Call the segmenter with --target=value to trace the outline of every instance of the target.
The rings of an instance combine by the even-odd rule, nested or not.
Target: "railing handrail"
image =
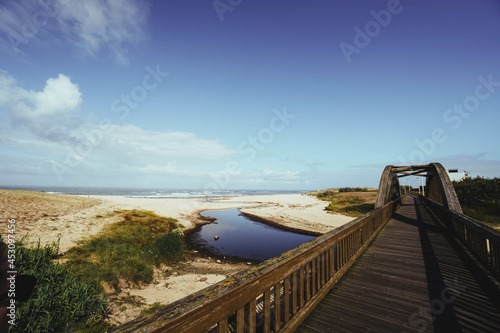
[[[426,197],[420,196],[421,201],[443,222],[445,228],[452,232],[471,252],[479,260],[498,278],[500,278],[500,232],[467,215],[454,211],[448,209],[442,205],[431,199]]]
[[[327,261],[326,266],[331,273],[326,277],[327,281],[333,278],[333,246],[353,233],[365,228],[363,241],[359,240],[362,244],[369,243],[390,217],[396,206],[400,204],[402,197],[373,210],[373,211],[291,250],[231,276],[215,284],[170,304],[159,310],[156,314],[138,318],[117,328],[116,332],[128,332],[132,331],[147,332],[165,331],[194,332],[200,329],[205,331],[218,322],[226,320],[237,310],[254,301],[260,295],[267,292],[272,288],[300,270],[303,278],[302,269],[324,253],[323,261]],[[324,266],[320,273],[319,260],[316,265],[317,273],[326,275]],[[369,244],[365,244],[362,248],[358,247],[354,252],[361,251]],[[346,271],[348,267],[340,269]],[[369,230],[373,224],[373,230]]]
[[[462,213],[456,212],[457,211],[448,210],[451,215],[458,219],[464,224],[471,228],[478,233],[500,244],[500,231],[490,227],[480,222],[480,221]],[[443,209],[447,209],[443,205],[438,203],[430,198],[419,195],[419,198],[432,202],[432,204],[439,206]]]

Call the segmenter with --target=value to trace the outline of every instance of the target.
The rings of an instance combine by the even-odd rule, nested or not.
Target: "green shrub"
[[[487,179],[489,178],[475,177],[477,178],[466,178],[460,181],[454,181],[453,184],[456,193],[463,210],[465,214],[481,221],[493,223],[492,227],[498,227],[498,223],[500,222],[500,178]]]
[[[460,181],[454,181],[453,184],[454,187],[460,202],[464,205],[468,205],[480,203],[481,204],[494,204],[500,202],[500,178],[487,179],[489,178],[475,177],[477,178],[466,178]]]
[[[161,261],[164,258],[171,262],[179,261],[182,257],[185,249],[184,234],[180,229],[176,229],[169,233],[161,235],[160,237],[156,238],[153,244],[154,252],[156,254],[155,258],[160,258]]]
[[[341,192],[369,192],[370,190],[369,188],[365,187],[362,188],[358,187],[350,188],[352,187],[346,187],[342,188],[339,188],[338,191]]]
[[[56,332],[65,331],[102,332],[107,330],[108,326],[104,321],[107,316],[107,302],[102,288],[98,282],[82,282],[75,276],[71,270],[52,261],[58,256],[58,243],[41,247],[39,243],[35,248],[24,248],[21,243],[17,243],[16,250],[16,266],[19,274],[30,274],[36,277],[38,281],[31,297],[28,301],[18,304],[16,315],[16,325],[12,327],[11,332]]]
[[[141,283],[150,283],[154,277],[153,265],[176,261],[182,258],[184,251],[184,235],[180,229],[176,229],[178,225],[175,219],[159,216],[150,211],[138,210],[121,212],[124,220],[110,225],[98,235],[82,242],[77,246],[70,249],[65,256],[69,259],[67,264],[73,267],[76,274],[86,281],[98,280],[108,282],[117,288],[120,278],[137,285]]]

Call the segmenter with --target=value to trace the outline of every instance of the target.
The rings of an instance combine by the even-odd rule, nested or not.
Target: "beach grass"
[[[377,189],[365,188],[352,188],[348,187],[346,188],[338,188],[325,190],[321,190],[310,193],[310,195],[316,196],[318,199],[330,202],[325,208],[328,212],[340,214],[352,217],[359,217],[369,212],[374,209]]]
[[[16,243],[16,267],[19,274],[29,274],[37,277],[37,283],[30,299],[25,302],[19,303],[16,313],[16,325],[11,328],[10,332],[105,332],[111,327],[106,321],[108,310],[108,303],[102,287],[98,282],[83,282],[75,276],[70,268],[60,265],[57,261],[59,254],[58,243],[42,246],[38,243],[36,247],[28,248],[24,247],[22,240]]]
[[[104,281],[118,289],[123,281],[135,285],[146,284],[152,282],[155,265],[174,263],[182,259],[185,247],[183,233],[180,229],[176,219],[159,216],[150,211],[142,210],[132,210],[128,211],[116,211],[122,217],[121,221],[107,226],[97,235],[80,241],[79,245],[69,249],[65,256],[66,264],[71,267],[78,276],[85,281]]]

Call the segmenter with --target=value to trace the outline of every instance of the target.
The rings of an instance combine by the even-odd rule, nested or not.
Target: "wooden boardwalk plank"
[[[296,331],[299,332],[342,332],[363,331],[368,332],[391,331],[424,332],[447,331],[467,331],[500,332],[500,289],[497,284],[486,277],[462,248],[447,236],[441,227],[435,223],[428,211],[421,204],[417,198],[409,197],[355,264]]]

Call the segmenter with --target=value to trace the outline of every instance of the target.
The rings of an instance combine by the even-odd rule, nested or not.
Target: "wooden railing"
[[[115,332],[239,332],[293,332],[346,272],[385,224],[401,203],[401,199],[397,199],[328,233],[285,253],[246,270],[233,275],[218,283],[166,306],[153,315],[138,318],[117,328]]]
[[[475,257],[479,260],[495,275],[497,279],[500,279],[500,232],[493,229],[468,216],[449,210],[442,205],[426,197],[420,196],[421,200],[442,223],[450,231],[464,244]]]

